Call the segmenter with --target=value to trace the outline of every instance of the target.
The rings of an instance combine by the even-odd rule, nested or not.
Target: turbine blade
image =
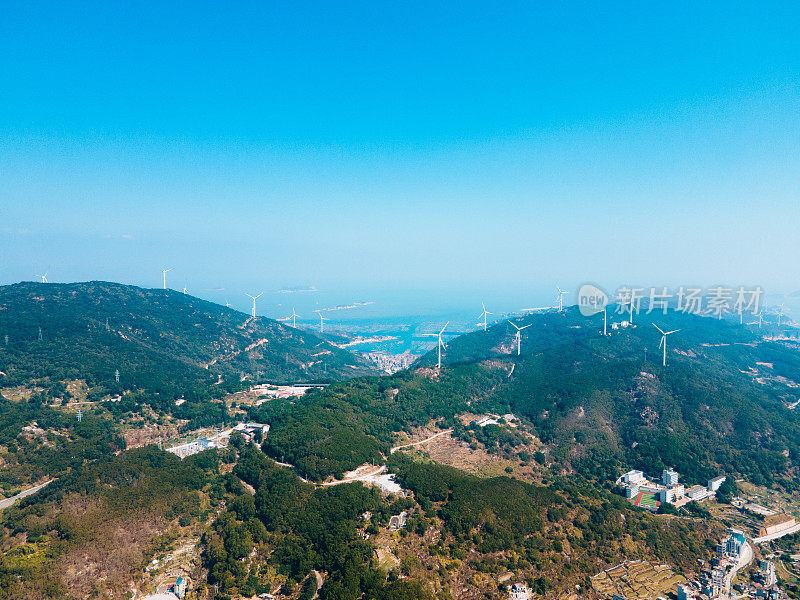
[[[680,329],[676,329],[678,330],[673,330],[665,333],[664,335],[667,335],[680,331]]]
[[[655,328],[663,335],[666,335],[664,331],[654,323],[652,323]]]

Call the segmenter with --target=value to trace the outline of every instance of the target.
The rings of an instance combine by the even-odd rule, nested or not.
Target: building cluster
[[[236,432],[240,433],[246,441],[259,441],[265,438],[270,428],[270,425],[252,422],[245,423],[240,423],[234,427],[223,431],[218,432],[209,437],[203,437],[166,449],[166,451],[174,454],[182,459],[186,457],[209,449],[226,447],[230,439],[230,435]]]
[[[670,468],[663,471],[660,482],[648,478],[642,471],[634,470],[627,472],[618,480],[618,484],[625,489],[626,497],[633,502],[637,501],[642,493],[652,494],[658,497],[659,503],[667,503],[680,506],[692,501],[701,501],[715,493],[726,479],[726,476],[718,476],[708,481],[706,486],[694,485],[687,490],[684,485],[679,483],[679,473]],[[657,504],[643,504],[639,506],[655,510],[658,506]]]
[[[677,600],[711,600],[727,593],[734,573],[748,548],[748,543],[742,530],[731,528],[728,532],[728,536],[717,545],[717,555],[700,573],[698,579],[677,586]],[[778,585],[774,562],[762,559],[756,572],[752,574],[752,581],[747,584],[739,584],[735,586],[743,600],[783,600],[785,594]]]
[[[270,427],[268,424],[264,424],[253,422],[249,422],[245,423],[240,423],[234,427],[234,431],[239,432],[244,437],[247,442],[252,441],[259,442],[267,437]]]
[[[208,437],[203,437],[167,449],[166,451],[174,454],[182,459],[205,450],[218,447],[218,442]]]
[[[181,600],[186,597],[187,589],[187,580],[180,576],[173,576],[158,587],[158,589],[155,593],[144,596],[142,600]]]
[[[677,586],[677,600],[709,600],[717,597],[726,590],[726,579],[737,564],[747,543],[744,533],[736,529],[729,529],[727,538],[723,539],[717,546],[717,555],[700,573],[696,580]]]

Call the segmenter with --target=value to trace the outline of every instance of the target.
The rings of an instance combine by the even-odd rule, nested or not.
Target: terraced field
[[[678,584],[687,581],[684,577],[678,574],[668,565],[656,565],[648,561],[627,561],[600,573],[592,577],[592,587],[600,594],[610,597],[616,594],[632,600],[648,600],[664,596]]]

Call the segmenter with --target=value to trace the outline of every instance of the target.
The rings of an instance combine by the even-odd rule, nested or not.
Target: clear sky
[[[533,291],[559,285],[573,289],[586,280],[607,284],[761,284],[770,289],[797,290],[800,244],[800,6],[793,2],[583,2],[369,2],[216,3],[4,2],[0,22],[0,282],[20,281],[47,271],[50,281],[105,279],[157,286],[166,265],[174,288],[242,291],[308,285],[337,290],[450,289],[479,298],[488,293],[519,294],[520,305],[535,303]]]

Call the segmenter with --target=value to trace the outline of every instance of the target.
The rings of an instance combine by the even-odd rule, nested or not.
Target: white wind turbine
[[[666,356],[667,336],[673,333],[680,331],[680,329],[671,331],[665,332],[663,330],[653,323],[653,325],[662,335],[660,343],[658,348],[663,348],[663,366],[666,366]]]
[[[784,309],[784,305],[783,303],[779,305],[779,309],[777,313],[777,325],[780,326],[781,324],[781,319],[783,315]]]
[[[488,330],[487,329],[487,316],[493,314],[495,314],[494,313],[487,311],[484,303],[482,301],[482,307],[483,311],[481,315],[480,314],[479,319],[483,318],[483,323],[482,323],[484,331]]]
[[[296,327],[296,318],[300,316],[295,311],[294,307],[292,307],[292,314],[284,318],[278,320],[284,321],[288,321],[290,318],[292,321],[292,327]]]
[[[44,283],[48,283],[47,276],[47,272],[43,273],[45,274],[40,275],[43,284]]]
[[[163,289],[167,290],[166,283],[166,276],[167,272],[171,271],[171,268],[164,268],[163,270],[162,268],[163,282]]]
[[[531,324],[525,325],[521,327],[517,326],[516,324],[511,321],[508,322],[517,330],[515,336],[517,343],[518,349],[518,353],[517,351],[518,357],[521,353],[521,331],[526,328],[531,326]]]
[[[320,333],[324,333],[324,322],[327,318],[322,315],[321,311],[314,311],[317,312],[320,319]]]
[[[564,291],[557,285],[558,294],[559,312],[563,311],[563,296],[567,294],[569,292]]]
[[[442,350],[446,347],[443,341],[442,336],[445,330],[449,323],[449,320],[442,328],[438,334],[424,334],[427,336],[437,337],[438,341],[437,345],[438,355],[437,369],[441,370],[441,366]]]
[[[256,316],[256,299],[262,296],[264,292],[262,292],[255,296],[245,293],[245,295],[251,298],[253,303],[252,305],[251,314],[254,319]]]
[[[188,294],[188,290],[185,284],[183,288],[183,293],[184,295]]]

